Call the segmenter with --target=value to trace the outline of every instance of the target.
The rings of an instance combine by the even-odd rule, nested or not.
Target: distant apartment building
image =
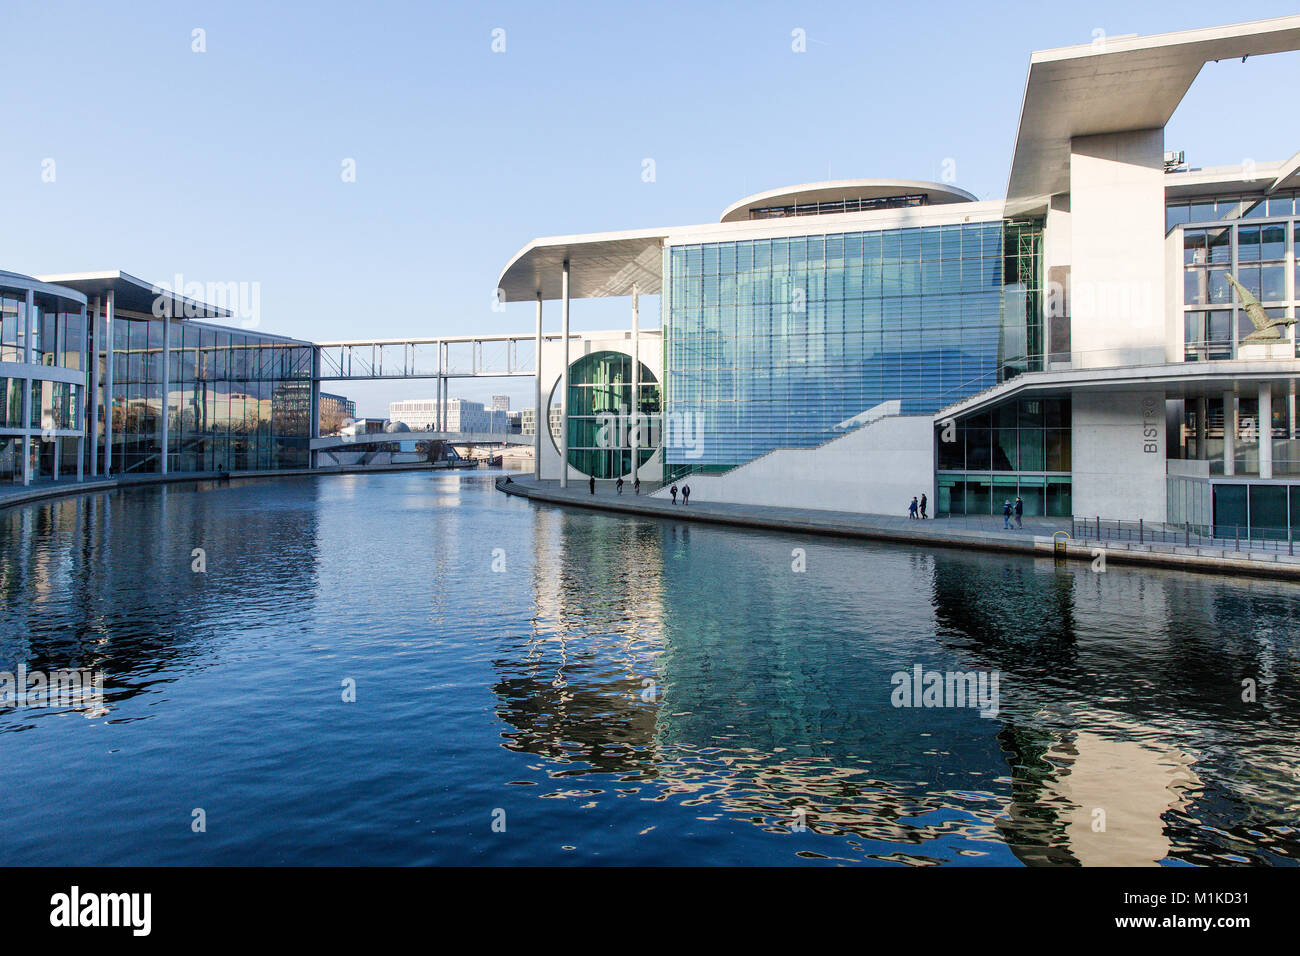
[[[347,421],[356,418],[356,403],[344,396],[321,392],[319,396],[319,406],[320,426],[321,434],[337,434]]]
[[[439,402],[435,399],[421,399],[392,402],[389,407],[389,417],[391,421],[404,423],[414,430],[433,430],[439,428],[439,419],[442,419],[441,430],[457,432],[503,433],[509,432],[508,414],[505,410],[488,409],[481,403],[453,397],[445,403],[445,414],[439,416]]]
[[[494,411],[510,411],[510,401],[509,396],[497,395],[493,395],[491,401],[490,408]]]

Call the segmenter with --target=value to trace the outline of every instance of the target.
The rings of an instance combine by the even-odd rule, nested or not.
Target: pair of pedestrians
[[[689,504],[690,489],[689,484],[684,483],[680,490],[682,495],[682,502],[684,506]],[[675,482],[670,489],[670,493],[672,497],[672,502],[675,506],[677,502],[677,497],[679,489]]]
[[[908,512],[909,520],[923,520],[928,517],[927,513],[928,501],[926,494],[921,494],[919,500],[914,496],[909,505]]]
[[[1004,506],[1003,510],[1004,520],[1004,529],[1009,530],[1019,529],[1023,527],[1022,521],[1024,506],[1023,500],[1017,495],[1013,504],[1010,499],[1004,500]],[[1014,529],[1011,523],[1012,516],[1015,522]]]

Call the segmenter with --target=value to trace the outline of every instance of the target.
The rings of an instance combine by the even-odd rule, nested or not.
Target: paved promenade
[[[1003,531],[1001,516],[958,516],[912,521],[905,516],[869,515],[808,509],[754,506],[692,500],[691,505],[674,504],[668,499],[632,494],[628,485],[620,496],[609,482],[599,482],[594,496],[585,482],[573,482],[563,490],[556,481],[536,481],[532,477],[511,475],[497,480],[497,490],[536,501],[675,520],[684,520],[781,531],[903,542],[907,544],[1014,552],[1050,557],[1057,555],[1055,534],[1065,532],[1059,539],[1065,558],[1093,561],[1104,544],[1105,560],[1122,564],[1147,564],[1191,570],[1300,579],[1300,558],[1272,552],[1235,552],[1224,549],[1116,541],[1069,541],[1070,519],[1025,518],[1023,530]]]

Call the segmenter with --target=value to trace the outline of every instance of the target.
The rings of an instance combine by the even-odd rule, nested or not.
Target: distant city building
[[[348,420],[355,419],[356,415],[356,403],[344,396],[321,392],[319,398],[320,431],[322,435],[336,434]]]
[[[493,395],[491,401],[490,408],[495,411],[509,411],[510,407],[510,401],[509,396],[497,395]]]
[[[509,429],[508,414],[505,410],[487,409],[482,403],[454,398],[447,401],[442,429],[455,432],[508,433]],[[436,399],[398,401],[390,403],[389,415],[390,421],[406,423],[412,430],[431,430],[437,428],[439,403]]]

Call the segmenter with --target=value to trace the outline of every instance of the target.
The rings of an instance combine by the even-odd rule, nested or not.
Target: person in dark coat
[[[634,479],[633,487],[634,485],[634,494],[639,495],[640,484],[639,476],[636,476]]]
[[[589,476],[589,484],[590,494],[595,495],[595,480],[594,476]]]
[[[677,502],[678,486],[674,483],[670,489],[670,493],[672,497],[672,503],[675,505]]]
[[[624,480],[621,476],[617,479],[616,486],[616,490],[617,494],[621,495],[623,488],[624,484]]]
[[[1022,521],[1024,506],[1023,500],[1018,495],[1015,500],[1014,509],[1016,528],[1022,528]]]
[[[927,519],[927,496],[923,493],[920,498],[919,510],[920,514],[920,519]]]
[[[689,504],[690,489],[689,484],[684,484],[682,488],[683,504],[684,506]]]

